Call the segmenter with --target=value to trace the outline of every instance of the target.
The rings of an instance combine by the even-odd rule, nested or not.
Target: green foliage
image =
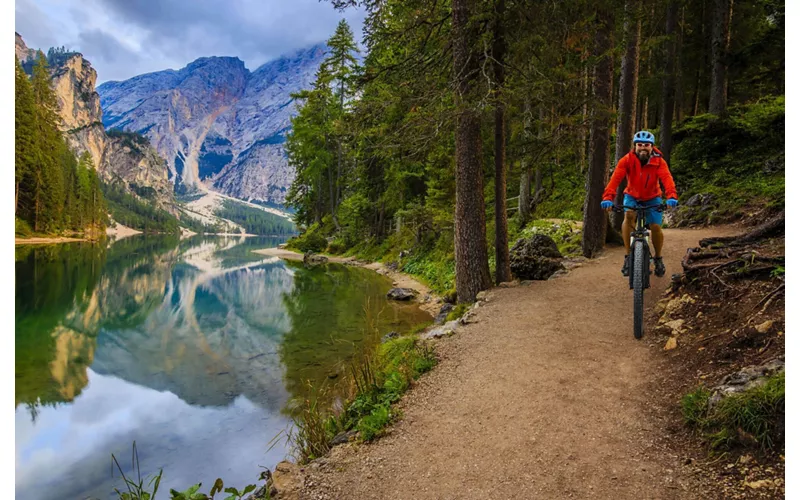
[[[785,163],[785,95],[766,97],[750,104],[730,106],[728,118],[721,118],[711,115],[700,115],[684,120],[674,133],[676,143],[673,150],[671,168],[683,200],[697,193],[709,193],[715,195],[714,208],[722,215],[733,214],[746,205],[767,200],[780,208],[785,202],[785,175],[781,167],[774,173],[764,173],[768,162],[779,164]]]
[[[545,220],[533,220],[524,228],[518,233],[515,239],[509,238],[509,243],[513,246],[517,238],[529,238],[536,234],[543,234],[552,238],[558,247],[559,251],[565,256],[572,256],[581,254],[581,244],[582,234],[575,224],[567,220],[559,222],[552,222]]]
[[[260,209],[251,207],[229,200],[225,200],[222,208],[216,210],[215,215],[222,218],[230,220],[244,227],[247,232],[251,234],[264,235],[270,236],[291,234],[295,232],[295,225],[283,217],[270,213]]]
[[[310,252],[318,253],[325,251],[328,245],[327,239],[321,234],[322,232],[320,225],[316,224],[310,227],[304,232],[296,237],[291,239],[287,243],[287,248],[294,249],[303,253]]]
[[[137,132],[130,132],[119,129],[112,128],[105,131],[108,138],[119,139],[122,146],[127,147],[143,155],[143,150],[150,147],[150,142],[147,137]]]
[[[458,303],[450,313],[448,313],[446,321],[451,321],[456,320],[462,317],[466,312],[469,308],[471,304],[465,303]]]
[[[15,236],[23,238],[31,237],[33,233],[30,227],[27,222],[19,218],[15,217]]]
[[[83,232],[89,237],[102,232],[105,219],[105,205],[93,163],[88,153],[84,152],[78,162],[59,130],[60,118],[57,113],[57,104],[54,92],[51,88],[47,60],[40,52],[30,81],[16,60],[15,87],[15,215],[33,228],[35,232],[45,234],[58,234],[64,232]]]
[[[358,422],[357,427],[363,440],[368,442],[379,436],[381,431],[391,420],[391,415],[389,407],[385,405],[374,406],[369,415],[363,416]]]
[[[117,488],[113,489],[119,500],[155,500],[164,470],[159,470],[159,473],[142,479],[141,474],[137,448],[134,440],[132,455],[132,467],[136,472],[136,479],[126,476],[116,457],[112,453],[112,462],[119,472],[125,484],[126,491],[121,491]],[[213,500],[216,495],[223,491],[224,485],[222,478],[217,478],[208,495],[200,491],[202,483],[195,484],[182,491],[170,489],[170,500]],[[234,487],[225,488],[224,492],[230,494],[223,500],[241,500],[256,488],[256,484],[249,484],[241,491]]]
[[[683,397],[681,403],[684,419],[690,425],[703,431],[709,439],[712,449],[725,448],[736,442],[746,443],[752,441],[764,449],[773,449],[779,445],[783,445],[785,409],[785,372],[781,371],[767,378],[765,383],[740,393],[724,397],[713,409],[709,408],[710,391],[701,387]]]
[[[136,472],[136,478],[130,478],[125,475],[116,457],[112,454],[112,461],[119,472],[125,484],[126,491],[122,492],[116,488],[114,490],[120,500],[148,500],[155,499],[162,478],[163,470],[159,470],[158,474],[142,479],[141,474],[140,465],[138,457],[138,451],[134,440],[132,448],[132,467]]]
[[[692,392],[685,395],[681,400],[681,406],[684,419],[686,423],[696,426],[701,424],[707,412],[708,406],[708,400],[711,394],[709,390],[701,385]]]
[[[412,381],[435,366],[437,360],[432,348],[413,336],[404,336],[382,343],[374,355],[365,355],[351,366],[351,379],[356,389],[355,396],[346,403],[344,411],[337,415],[319,405],[320,396],[304,399],[300,412],[294,419],[295,429],[287,436],[297,451],[301,463],[323,455],[329,451],[332,438],[341,432],[353,429],[358,430],[363,441],[370,441],[379,436],[396,415],[391,407],[409,387]]]
[[[165,233],[174,233],[179,231],[179,223],[177,218],[164,210],[155,207],[151,204],[141,201],[130,193],[121,182],[107,183],[101,182],[101,188],[104,195],[110,212],[114,220],[126,226],[148,233],[160,232]]]

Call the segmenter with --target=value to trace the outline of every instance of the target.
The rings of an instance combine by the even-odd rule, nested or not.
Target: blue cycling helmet
[[[646,130],[642,130],[635,134],[633,139],[633,143],[649,143],[653,145],[655,144],[655,138],[653,134]]]

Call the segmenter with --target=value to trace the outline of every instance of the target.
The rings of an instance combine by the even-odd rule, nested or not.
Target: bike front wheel
[[[644,287],[645,255],[644,242],[640,240],[634,242],[632,250],[633,260],[631,268],[633,285],[634,305],[634,338],[641,339],[643,332],[643,317],[644,313],[643,300]]]

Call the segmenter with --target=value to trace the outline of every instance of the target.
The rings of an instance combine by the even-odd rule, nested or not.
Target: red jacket
[[[646,165],[642,166],[637,156],[631,151],[620,159],[603,195],[603,200],[614,201],[617,189],[623,178],[627,177],[628,183],[624,193],[640,201],[646,201],[663,195],[658,182],[660,180],[664,187],[667,198],[678,198],[676,187],[666,162],[658,149],[654,148],[650,160]]]

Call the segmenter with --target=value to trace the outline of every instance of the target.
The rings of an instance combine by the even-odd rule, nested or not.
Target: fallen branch
[[[700,247],[707,247],[716,244],[724,244],[730,246],[740,246],[758,240],[766,238],[771,236],[780,234],[782,237],[785,233],[785,212],[781,212],[780,214],[748,233],[736,236],[707,238],[700,241]]]
[[[754,310],[760,306],[766,301],[776,294],[785,289],[785,283],[783,283],[771,292],[769,293],[757,303],[754,307],[750,309],[750,311]]]

